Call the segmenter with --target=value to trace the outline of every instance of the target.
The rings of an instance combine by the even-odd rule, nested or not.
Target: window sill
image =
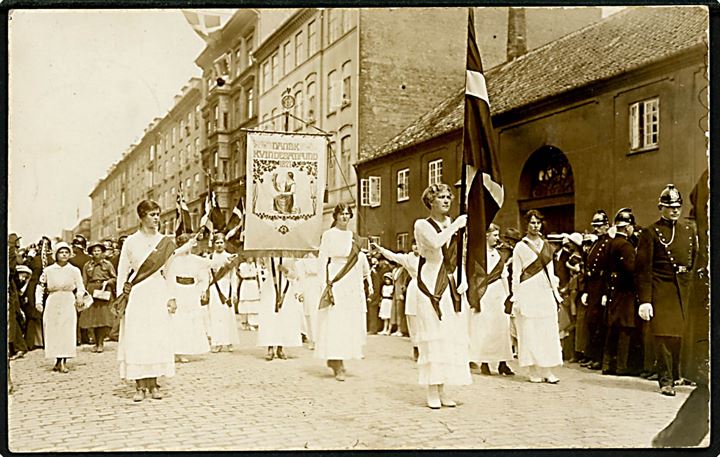
[[[341,110],[343,110],[351,106],[351,102],[349,101],[344,101],[341,106]]]
[[[399,198],[396,200],[398,203],[408,201],[410,200],[409,197],[405,197],[403,198]]]
[[[628,151],[625,155],[634,155],[652,151],[657,150],[659,150],[659,145],[654,145],[652,146],[646,147]]]
[[[327,113],[326,117],[328,117],[328,118],[337,113],[337,110],[332,110]]]

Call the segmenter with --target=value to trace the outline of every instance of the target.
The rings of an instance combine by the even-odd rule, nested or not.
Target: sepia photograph
[[[102,9],[7,6],[7,427],[1,453],[478,450],[612,450],[629,453],[661,447],[714,455],[718,451],[710,420],[710,28],[719,19],[717,5],[548,6],[512,5],[359,7],[355,5],[207,8],[189,3],[186,8]]]

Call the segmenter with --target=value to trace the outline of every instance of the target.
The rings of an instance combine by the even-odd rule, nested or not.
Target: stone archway
[[[544,234],[568,232],[574,231],[575,200],[574,195],[574,180],[572,167],[566,155],[559,148],[549,145],[545,145],[533,152],[524,165],[520,177],[518,206],[521,216],[530,209],[538,209],[545,217]]]

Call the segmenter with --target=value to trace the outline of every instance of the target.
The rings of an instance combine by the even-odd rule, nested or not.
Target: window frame
[[[397,188],[396,201],[401,202],[407,201],[410,199],[409,194],[409,180],[410,168],[404,168],[397,171],[396,176],[396,184]]]
[[[443,169],[443,160],[441,157],[440,159],[436,159],[428,162],[428,186],[435,184],[439,184],[442,183]],[[439,176],[436,176],[436,180],[433,180],[433,176],[438,174],[437,170],[439,167]],[[433,167],[435,165],[435,171],[433,174]]]
[[[369,178],[361,178],[359,187],[360,191],[360,207],[370,207],[369,198]]]
[[[409,245],[410,238],[408,232],[400,232],[396,234],[396,247],[398,252],[408,252],[410,246]]]
[[[659,130],[660,124],[660,96],[656,96],[634,102],[630,104],[628,110],[629,140],[629,154],[639,153],[660,148],[659,145],[660,134]],[[654,108],[651,112],[647,111],[649,106]],[[651,142],[654,135],[655,141]],[[654,114],[654,119],[651,118]]]
[[[369,194],[369,201],[370,207],[376,208],[381,206],[381,188],[382,180],[380,176],[369,176],[369,187],[370,185]]]

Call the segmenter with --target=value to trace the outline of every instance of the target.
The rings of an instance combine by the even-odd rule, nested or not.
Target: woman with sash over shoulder
[[[52,371],[67,373],[66,359],[76,357],[76,343],[77,309],[82,307],[85,290],[81,273],[79,269],[68,262],[72,254],[72,249],[66,242],[60,242],[55,245],[54,251],[55,263],[44,268],[39,280],[35,296],[35,305],[37,310],[43,314],[44,349],[46,358],[56,358],[56,363]],[[44,308],[42,299],[45,289],[48,293]]]
[[[334,208],[333,215],[334,223],[321,237],[318,260],[318,271],[323,287],[317,318],[317,330],[314,354],[316,358],[327,360],[327,365],[333,370],[336,380],[345,381],[345,360],[363,358],[362,352],[366,337],[365,332],[365,315],[366,309],[363,272],[363,267],[360,258],[360,247],[354,233],[347,228],[353,213],[348,205],[340,203]]]
[[[445,394],[444,385],[470,385],[472,381],[469,365],[468,348],[469,344],[466,290],[467,282],[464,278],[459,288],[456,282],[457,231],[466,226],[467,216],[461,215],[453,221],[448,215],[454,197],[448,184],[432,184],[422,193],[423,204],[430,210],[430,218],[417,220],[414,225],[414,236],[418,246],[419,257],[417,281],[419,291],[416,296],[417,308],[417,339],[419,350],[418,366],[419,370],[419,384],[427,386],[427,406],[435,410],[442,406],[453,407],[457,404]]]
[[[174,291],[163,276],[163,269],[173,253],[175,246],[173,239],[158,232],[160,213],[160,206],[153,201],[143,200],[137,205],[137,213],[140,219],[140,229],[125,240],[118,263],[117,294],[124,294],[127,302],[124,310],[117,310],[121,317],[117,355],[120,378],[136,381],[136,391],[132,401],[142,401],[147,390],[153,399],[162,399],[157,382],[157,377],[163,376],[170,377],[175,374],[174,353],[170,315],[176,308],[175,298],[171,295]]]
[[[271,361],[276,357],[282,360],[288,359],[282,348],[302,346],[301,329],[303,315],[300,302],[298,300],[300,293],[298,278],[292,260],[288,258],[284,259],[271,257],[266,260],[271,272],[261,286],[257,339],[256,345],[267,348],[266,360]]]
[[[512,268],[514,273],[512,278],[513,306],[512,312],[515,317],[518,337],[518,357],[520,366],[529,368],[529,381],[536,383],[545,382],[554,384],[560,381],[552,372],[551,368],[562,364],[562,352],[559,335],[558,313],[559,293],[557,289],[559,281],[553,271],[553,250],[550,245],[541,235],[543,220],[542,214],[536,210],[529,210],[524,217],[527,222],[527,234],[515,247],[513,251]]]

